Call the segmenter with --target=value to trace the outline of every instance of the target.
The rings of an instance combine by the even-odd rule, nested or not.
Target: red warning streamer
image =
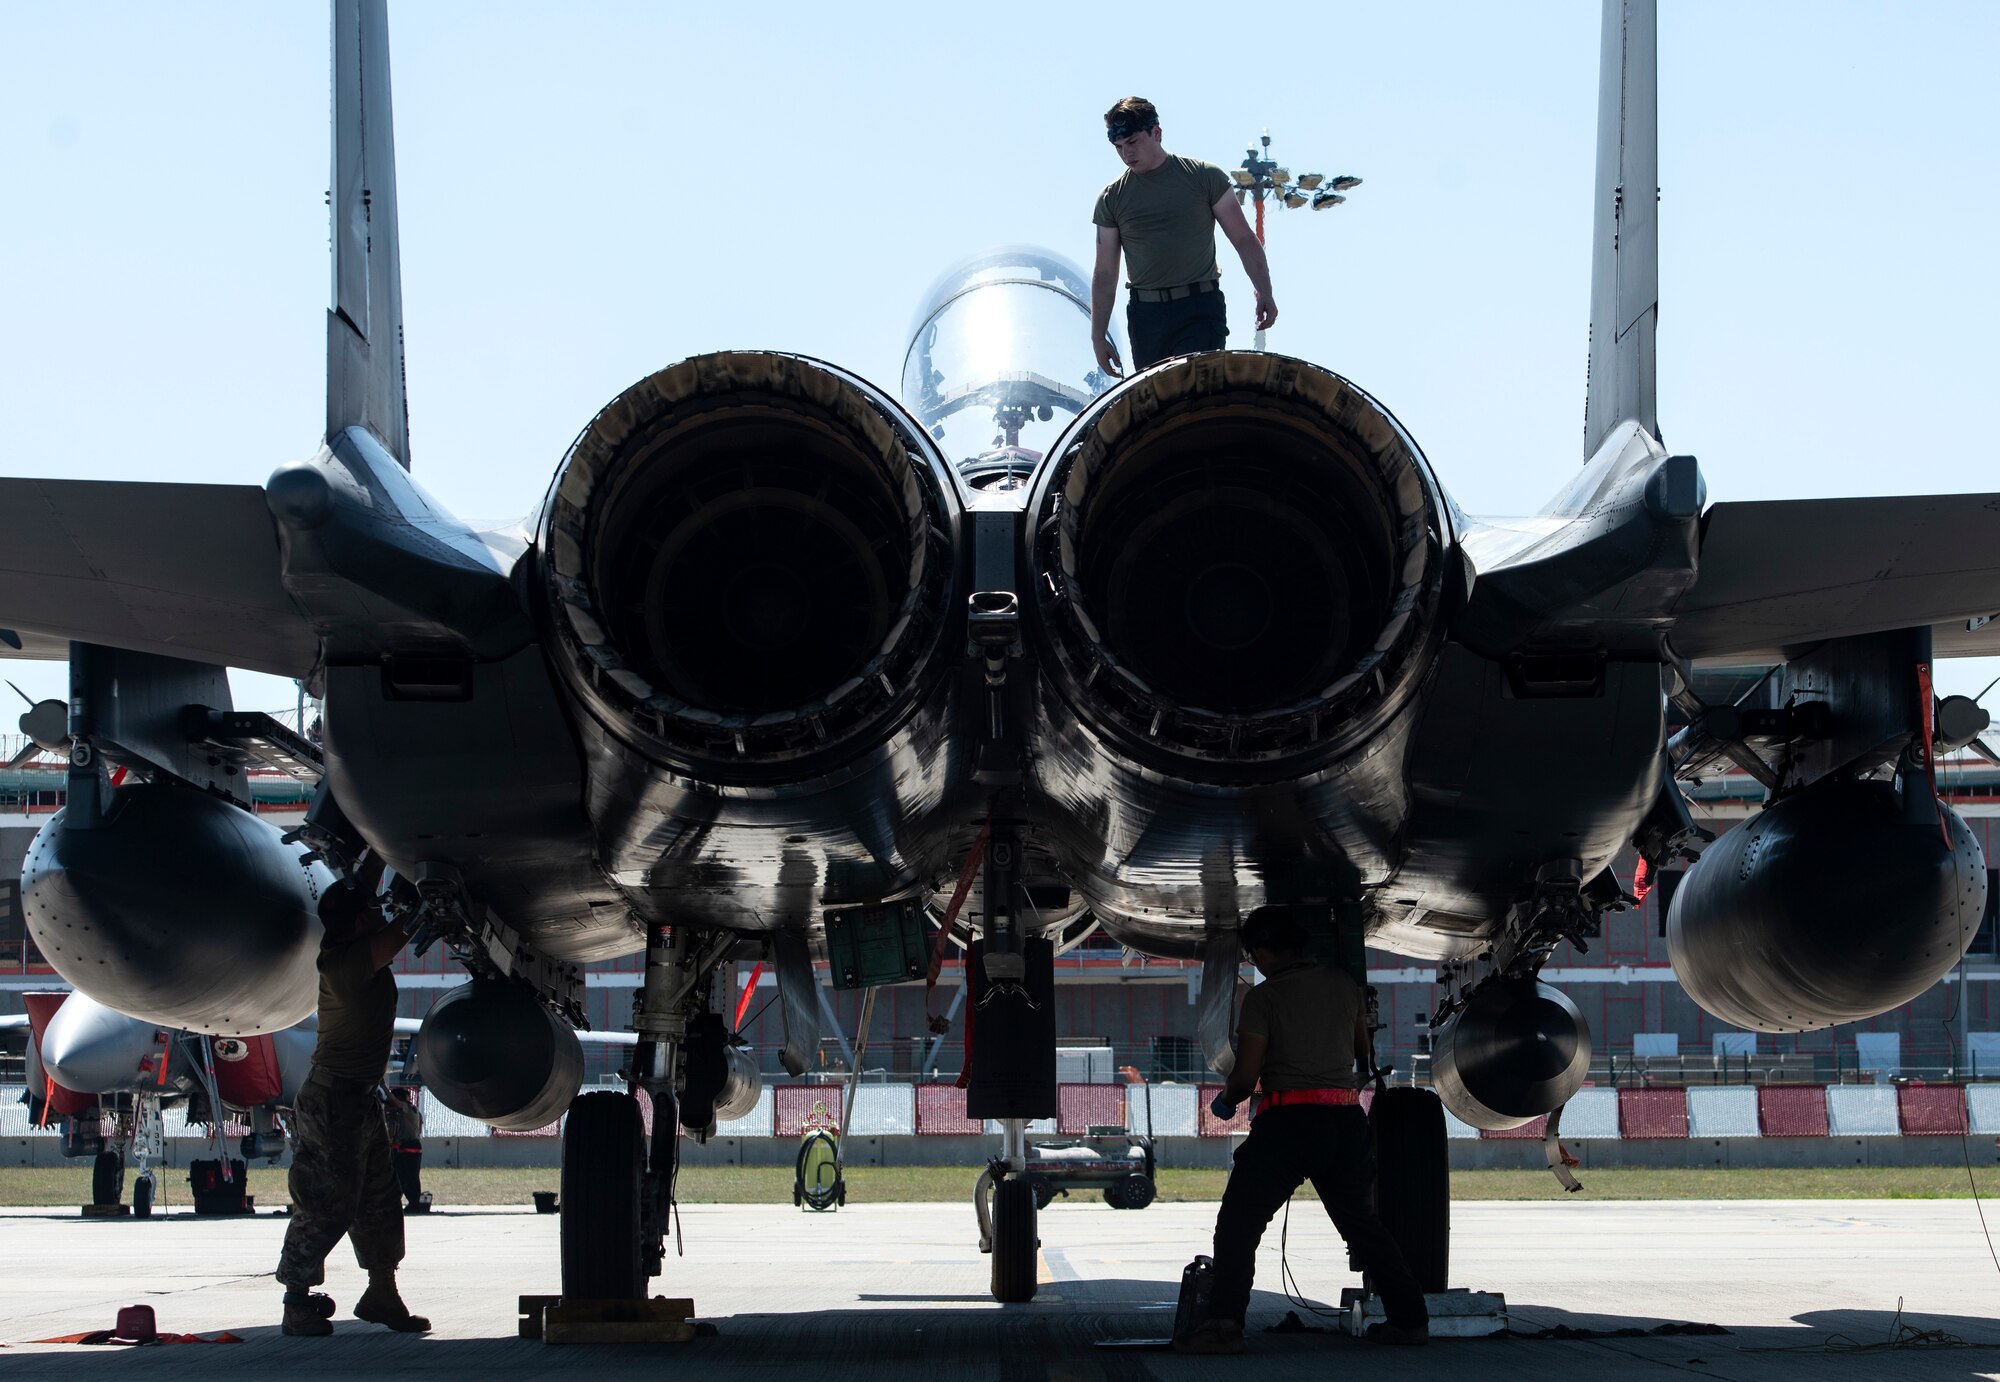
[[[732,1029],[740,1033],[743,1025],[745,1014],[754,995],[757,985],[765,966],[762,961],[757,961],[744,987],[736,1009]]]

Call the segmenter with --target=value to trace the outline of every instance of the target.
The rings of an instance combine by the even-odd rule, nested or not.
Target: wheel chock
[[[1427,1292],[1424,1296],[1432,1338],[1456,1338],[1483,1337],[1503,1333],[1511,1326],[1506,1301],[1503,1293],[1454,1288],[1441,1292]],[[1365,1336],[1368,1326],[1387,1321],[1379,1298],[1359,1289],[1346,1287],[1341,1294],[1341,1315],[1337,1327],[1356,1337]]]
[[[519,1298],[519,1336],[525,1338],[541,1338],[545,1344],[616,1343],[686,1343],[713,1327],[695,1325],[692,1298],[655,1297],[649,1300],[568,1300],[554,1296],[524,1295]]]
[[[525,1339],[539,1339],[543,1338],[544,1314],[548,1308],[559,1303],[561,1298],[555,1295],[524,1295],[518,1298],[519,1319],[518,1324],[518,1337]]]
[[[108,1203],[106,1204],[86,1204],[80,1205],[81,1216],[88,1219],[124,1217],[131,1213],[130,1205],[122,1203]]]

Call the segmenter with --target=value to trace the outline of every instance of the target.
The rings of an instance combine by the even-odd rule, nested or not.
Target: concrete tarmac
[[[1728,1335],[1440,1340],[1423,1349],[1380,1349],[1331,1332],[1265,1333],[1291,1309],[1281,1280],[1277,1223],[1259,1260],[1247,1358],[1213,1360],[1095,1349],[1095,1340],[1168,1333],[1181,1267],[1209,1241],[1214,1205],[1160,1204],[1138,1213],[1062,1201],[1041,1216],[1043,1286],[1032,1305],[993,1305],[969,1205],[859,1205],[819,1216],[780,1206],[690,1206],[681,1213],[685,1246],[655,1290],[689,1296],[718,1333],[681,1346],[552,1346],[515,1338],[516,1296],[557,1290],[557,1219],[509,1209],[440,1209],[409,1224],[404,1296],[436,1325],[429,1337],[398,1336],[340,1314],[331,1340],[281,1337],[274,1267],[284,1219],[97,1221],[40,1210],[0,1210],[0,1377],[70,1376],[114,1362],[130,1375],[203,1377],[309,1369],[334,1375],[637,1376],[673,1369],[742,1382],[976,1379],[980,1382],[1173,1382],[1234,1370],[1264,1378],[1387,1377],[1587,1379],[1689,1375],[1723,1379],[2000,1378],[2000,1276],[1971,1201],[1605,1202],[1455,1204],[1453,1284],[1506,1293],[1516,1331],[1650,1329],[1667,1321],[1721,1325]],[[1342,1247],[1314,1201],[1295,1201],[1286,1254],[1305,1301],[1326,1310],[1351,1283]],[[30,1342],[110,1326],[120,1305],[152,1304],[162,1332],[242,1335],[244,1344],[120,1350]],[[343,1246],[330,1264],[329,1294],[348,1308],[364,1281]],[[1927,1345],[1882,1346],[1895,1335],[1900,1297],[1905,1330],[1944,1332]]]

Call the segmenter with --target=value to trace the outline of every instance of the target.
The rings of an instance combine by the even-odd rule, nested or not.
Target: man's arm
[[[371,971],[388,965],[407,944],[409,936],[402,926],[392,920],[367,938],[371,960]]]
[[[1226,1083],[1222,1098],[1232,1105],[1240,1105],[1255,1092],[1268,1049],[1268,1038],[1263,1033],[1239,1033],[1234,1065]]]
[[[1124,372],[1121,360],[1109,333],[1112,312],[1115,301],[1121,251],[1121,237],[1116,227],[1098,226],[1096,260],[1092,278],[1091,311],[1092,345],[1100,368],[1113,377],[1122,377]]]
[[[1226,193],[1211,206],[1214,218],[1238,254],[1256,293],[1256,328],[1263,331],[1275,323],[1278,313],[1272,291],[1266,255],[1231,193]]]

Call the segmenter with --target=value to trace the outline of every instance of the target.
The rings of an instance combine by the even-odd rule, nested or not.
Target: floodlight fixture
[[[1241,168],[1231,169],[1231,175],[1238,185],[1246,188],[1252,186],[1255,180],[1248,170]]]
[[[1239,206],[1247,204],[1249,192],[1239,188],[1235,193],[1236,200]]]
[[[1317,188],[1324,179],[1323,175],[1318,173],[1307,173],[1299,176],[1296,183],[1300,188],[1309,191]]]
[[[1275,183],[1281,186],[1291,181],[1291,174],[1288,169],[1280,167],[1272,170],[1272,178]]]
[[[1338,193],[1325,192],[1314,195],[1311,204],[1313,210],[1321,210],[1344,203],[1347,199]]]
[[[1287,190],[1284,194],[1283,200],[1287,207],[1293,209],[1306,205],[1308,197],[1295,190]]]
[[[1332,189],[1337,192],[1345,192],[1361,185],[1362,179],[1358,177],[1343,175],[1333,179],[1331,185]]]

